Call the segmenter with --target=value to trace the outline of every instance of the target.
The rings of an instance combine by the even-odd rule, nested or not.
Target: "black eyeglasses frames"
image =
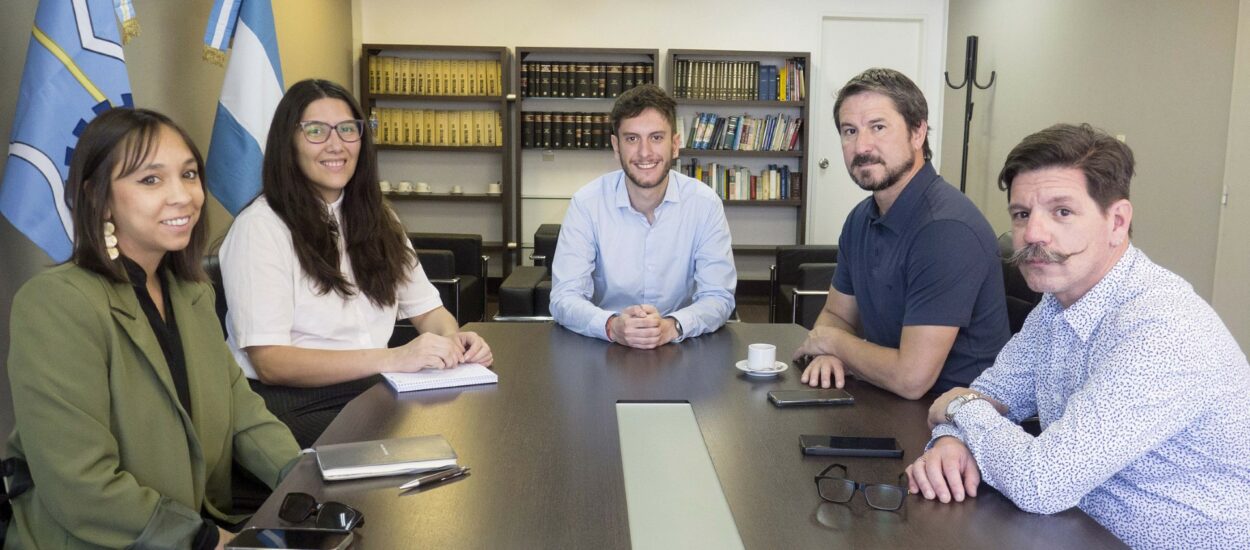
[[[878,510],[893,511],[901,509],[907,494],[906,486],[907,482],[906,474],[900,474],[898,484],[866,484],[847,479],[847,466],[835,463],[824,469],[815,479],[819,496],[826,501],[836,503],[849,503],[857,490],[862,491],[869,506]]]
[[[360,140],[363,134],[364,121],[357,119],[342,121],[334,124],[318,121],[303,121],[298,123],[301,133],[308,142],[314,144],[325,143],[329,139],[331,132],[337,133],[343,142],[356,142]]]

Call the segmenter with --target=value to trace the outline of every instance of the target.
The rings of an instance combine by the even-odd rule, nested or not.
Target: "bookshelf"
[[[659,50],[650,49],[516,47],[512,78],[518,89],[518,105],[512,125],[515,130],[517,210],[513,224],[522,249],[533,249],[532,237],[539,224],[562,222],[569,200],[576,191],[599,175],[620,168],[611,150],[609,113],[619,93],[641,82],[658,82]]]
[[[502,266],[503,277],[511,271],[516,240],[513,217],[516,192],[512,179],[513,121],[510,107],[512,88],[511,56],[507,47],[386,44],[362,44],[359,93],[362,106],[375,128],[380,176],[397,188],[400,181],[429,183],[430,193],[392,191],[385,194],[409,232],[442,232],[482,234],[485,251],[502,259],[491,266]],[[488,184],[499,182],[500,193],[490,194]],[[459,185],[461,192],[452,194],[453,186]]]
[[[676,98],[683,142],[678,162],[679,170],[707,182],[722,196],[734,236],[734,253],[746,255],[770,255],[777,244],[804,244],[807,198],[810,113],[810,52],[668,49],[667,88]]]

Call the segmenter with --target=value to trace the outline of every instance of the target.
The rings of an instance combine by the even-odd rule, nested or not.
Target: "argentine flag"
[[[114,106],[133,106],[129,81],[112,0],[43,0],[39,4],[27,53],[3,178],[0,182],[0,213],[56,262],[67,261],[72,251],[73,226],[65,194],[70,160],[81,130],[98,114]]]
[[[216,0],[206,31],[205,42],[210,51],[224,51],[232,36],[233,43],[219,102],[206,164],[206,177],[209,190],[233,216],[261,191],[261,170],[265,143],[273,114],[285,90],[283,82],[272,9],[270,0]]]

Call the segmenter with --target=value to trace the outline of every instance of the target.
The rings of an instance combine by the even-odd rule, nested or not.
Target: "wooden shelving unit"
[[[608,66],[622,64],[644,64],[650,67],[650,82],[656,83],[661,59],[657,49],[578,48],[516,47],[512,78],[517,83],[518,103],[513,124],[518,133],[514,138],[517,154],[515,186],[518,197],[515,230],[523,248],[531,248],[534,229],[544,223],[562,223],[561,213],[568,200],[554,198],[558,196],[570,196],[583,185],[606,172],[617,169],[609,142],[610,124],[600,128],[603,147],[570,147],[552,148],[524,146],[523,125],[526,112],[564,112],[601,115],[605,121],[616,98],[605,83],[603,97],[576,97],[578,86],[574,82],[572,95],[539,95],[540,88],[527,81],[525,71],[527,65],[559,64]],[[525,180],[532,177],[540,182],[527,194]],[[621,91],[627,89],[622,79]]]
[[[802,174],[799,195],[778,200],[724,200],[731,223],[740,209],[759,207],[784,207],[793,209],[795,229],[793,243],[775,243],[768,245],[735,245],[735,251],[758,255],[773,250],[777,244],[804,244],[808,189],[812,180],[806,172],[808,167],[810,114],[806,98],[810,97],[810,78],[802,78],[797,100],[761,99],[760,66],[785,66],[788,61],[803,67],[806,77],[810,76],[810,52],[799,52],[676,49],[668,51],[667,88],[677,99],[679,117],[685,120],[687,127],[683,129],[683,135],[688,137],[697,112],[712,112],[724,117],[743,115],[785,114],[801,120],[797,149],[772,151],[723,149],[683,148],[679,156],[684,160],[709,158],[726,165],[742,164],[755,168],[774,163],[787,166],[792,172]],[[712,71],[693,75],[688,69],[699,62],[703,68],[712,67]],[[722,75],[719,81],[710,75]],[[691,76],[703,76],[701,81]]]
[[[450,112],[491,111],[498,113],[499,139],[492,145],[453,145],[381,143],[379,138],[379,162],[383,179],[399,170],[410,170],[417,173],[401,173],[390,180],[410,179],[416,181],[429,177],[419,171],[434,166],[443,166],[442,186],[461,185],[467,191],[462,194],[435,193],[427,194],[389,192],[386,197],[397,204],[417,205],[415,218],[404,221],[409,231],[448,231],[437,221],[423,223],[427,210],[432,218],[448,203],[481,204],[481,208],[473,208],[466,216],[485,222],[497,217],[501,230],[483,235],[487,250],[501,253],[505,277],[517,260],[512,257],[517,242],[514,219],[516,192],[513,182],[513,116],[511,106],[514,74],[509,50],[505,47],[390,44],[363,44],[360,55],[360,101],[374,124],[379,109],[388,108],[446,110]],[[466,78],[474,78],[472,62],[484,61],[497,64],[497,72],[463,88],[473,93],[425,93],[414,74],[402,84],[396,84],[397,76],[392,77],[391,85],[382,84],[383,75],[377,74],[371,79],[370,60],[381,57],[403,60],[406,72],[416,69],[416,62],[469,62]],[[458,179],[457,166],[468,166],[491,175],[475,179]],[[501,194],[484,194],[486,184],[492,181],[500,182]],[[475,129],[477,138],[484,141],[485,132]]]

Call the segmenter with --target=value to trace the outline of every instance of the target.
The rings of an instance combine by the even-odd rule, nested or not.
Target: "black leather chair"
[[[224,336],[226,332],[226,322],[227,304],[219,259],[216,254],[206,254],[202,260],[202,266],[209,278],[215,292],[215,307]]]
[[[482,236],[469,234],[409,233],[409,238],[428,278],[438,288],[444,305],[453,315],[459,324],[484,320],[487,288],[486,281],[489,257],[482,254]]]
[[[838,249],[836,245],[788,245],[777,247],[775,262],[770,271],[769,322],[798,323],[810,329],[825,302],[836,265]]]
[[[1012,334],[1018,333],[1021,329],[1025,320],[1034,307],[1040,302],[1042,295],[1029,288],[1025,279],[1017,267],[1012,265],[1008,261],[1014,251],[1012,230],[999,235],[998,242],[999,252],[1001,257],[1010,329]]]
[[[534,251],[531,256],[534,266],[516,266],[507,279],[501,284],[499,292],[499,311],[494,319],[498,321],[537,321],[550,320],[551,263],[554,259],[561,224],[544,224],[539,226],[534,235]]]

